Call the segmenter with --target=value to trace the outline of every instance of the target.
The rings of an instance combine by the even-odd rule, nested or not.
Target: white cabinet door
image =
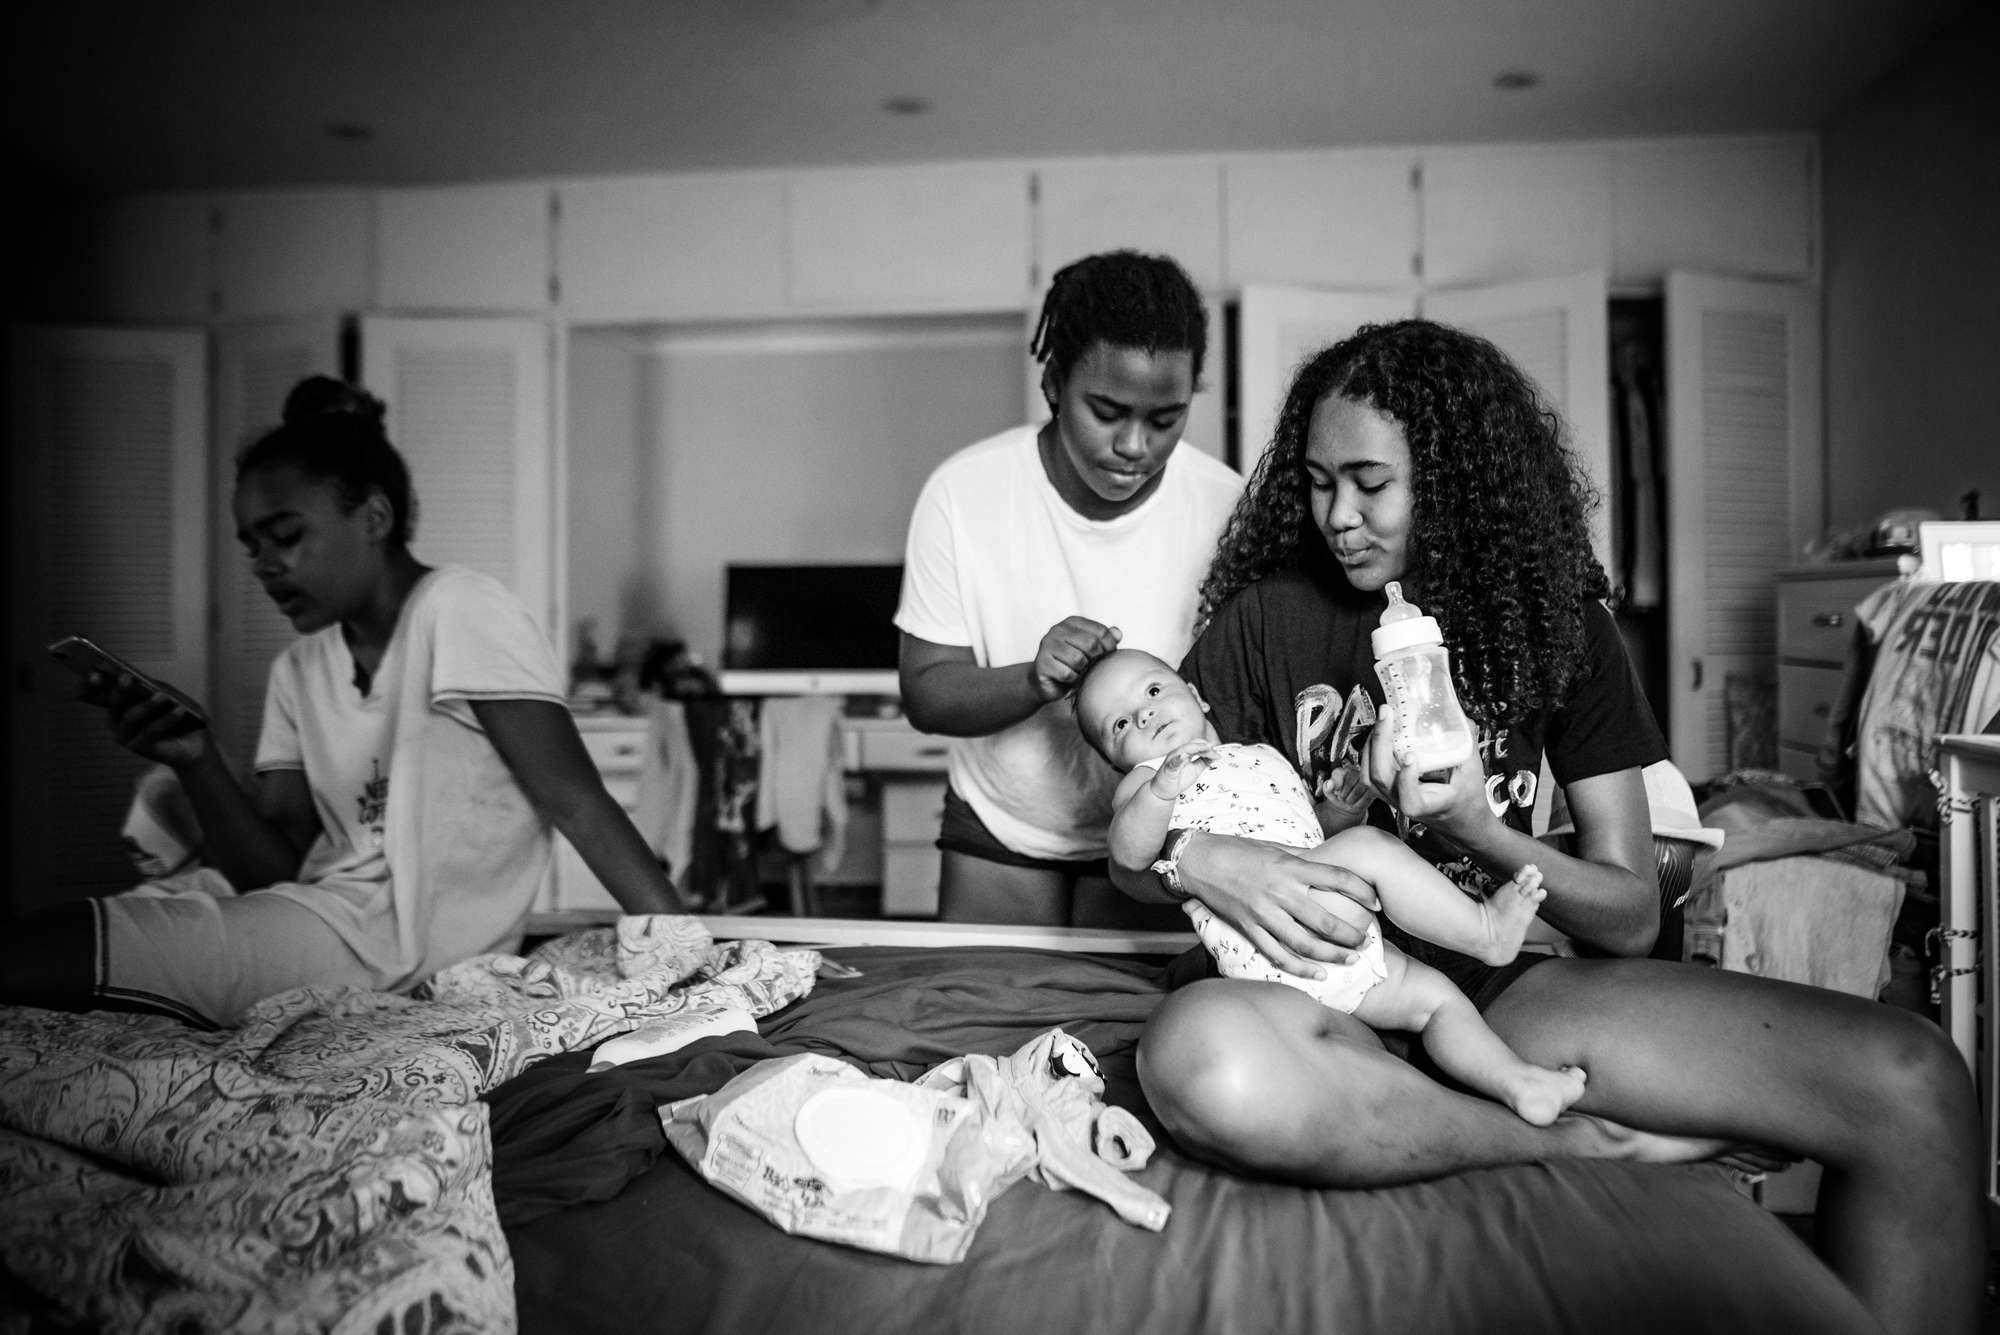
[[[1225,163],[1226,273],[1230,285],[1278,284],[1345,289],[1399,289],[1416,282],[1415,259],[1420,243],[1414,152],[1362,150],[1336,153],[1265,155],[1230,159]]]
[[[528,311],[545,309],[550,304],[550,189],[538,183],[383,190],[376,197],[378,250],[376,306],[382,309],[408,311]]]
[[[1666,290],[1669,528],[1670,737],[1673,760],[1694,781],[1710,778],[1729,769],[1726,685],[1731,674],[1772,680],[1776,650],[1775,574],[1792,564],[1805,539],[1819,530],[1823,508],[1818,294],[1808,286],[1670,273]]]
[[[84,226],[83,265],[84,310],[93,319],[139,322],[200,322],[211,316],[214,295],[213,250],[215,219],[213,200],[206,196],[174,194],[130,196],[109,201],[90,215]]]
[[[1180,263],[1204,292],[1223,287],[1221,171],[1214,160],[1179,158],[1119,158],[1054,164],[1037,169],[1036,266],[1040,283],[1045,286],[1059,268],[1088,255],[1123,248],[1168,255]]]
[[[1495,343],[1534,380],[1562,417],[1592,487],[1605,502],[1592,518],[1593,547],[1607,570],[1612,569],[1609,523],[1612,474],[1609,411],[1608,291],[1604,272],[1597,271],[1489,287],[1425,293],[1421,306],[1426,317],[1478,333]]]
[[[120,827],[143,761],[111,742],[102,710],[77,702],[78,680],[45,652],[53,640],[78,633],[198,698],[208,695],[207,577],[208,499],[207,343],[199,331],[17,330],[12,348],[12,633],[16,687],[13,712],[14,835],[13,906],[17,912],[130,887],[138,879],[120,841]]]
[[[770,174],[715,174],[571,181],[559,184],[556,261],[561,308],[570,320],[717,319],[780,315],[785,311],[786,199],[784,177]]]
[[[1411,317],[1415,314],[1415,296],[1404,293],[1357,293],[1247,285],[1241,295],[1238,319],[1240,455],[1237,468],[1249,478],[1270,444],[1277,419],[1297,368],[1311,355],[1348,336],[1364,324]]]
[[[211,713],[215,738],[239,773],[249,773],[261,727],[264,698],[270,664],[298,636],[251,573],[250,563],[235,535],[232,511],[237,454],[280,421],[285,397],[297,382],[313,374],[338,375],[340,322],[332,317],[234,326],[218,333],[216,343],[216,448],[212,487],[214,523],[212,588],[215,634]]]
[[[1429,152],[1422,157],[1423,278],[1428,285],[1451,287],[1610,268],[1612,227],[1611,167],[1608,149],[1589,145],[1467,148]]]
[[[369,195],[360,190],[303,190],[230,194],[217,197],[216,274],[217,314],[233,320],[360,310],[368,304],[373,228]]]
[[[973,165],[814,172],[795,175],[788,186],[790,302],[800,308],[865,312],[1021,309],[1028,299],[1030,256],[1029,178],[1026,167]]]
[[[1683,269],[1748,276],[1804,279],[1813,276],[1817,220],[1813,141],[1809,135],[1774,139],[1698,140],[1616,146],[1613,155],[1613,280],[1622,283],[1658,283],[1670,269]]]
[[[362,322],[363,383],[387,402],[389,438],[407,458],[418,503],[413,551],[427,565],[462,564],[490,574],[513,588],[547,629],[554,627],[552,533],[555,504],[550,447],[550,347],[548,326],[535,320],[369,318]]]

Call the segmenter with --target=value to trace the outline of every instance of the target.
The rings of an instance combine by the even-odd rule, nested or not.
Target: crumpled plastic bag
[[[1055,1189],[1076,1188],[1098,1195],[1128,1219],[1158,1231],[1170,1210],[1159,1196],[1123,1178],[1109,1161],[1140,1168],[1153,1149],[1151,1138],[1130,1114],[1101,1105],[1102,1080],[1087,1047],[1055,1028],[1004,1060],[981,1056],[952,1059],[913,1084],[871,1078],[833,1058],[812,1054],[763,1061],[711,1094],[664,1105],[659,1112],[668,1142],[710,1183],[763,1215],[784,1231],[931,1263],[962,1260],[992,1200],[1031,1171]],[[814,1116],[842,1106],[867,1111],[868,1125]],[[854,1129],[855,1144],[826,1143],[828,1126]],[[884,1123],[903,1129],[884,1138]]]

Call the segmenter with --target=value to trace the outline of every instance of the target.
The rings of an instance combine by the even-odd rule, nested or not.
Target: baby
[[[1388,916],[1416,936],[1496,965],[1513,960],[1544,893],[1539,872],[1528,865],[1488,900],[1471,899],[1413,851],[1387,832],[1362,825],[1325,838],[1306,786],[1282,754],[1268,745],[1220,744],[1198,693],[1163,662],[1138,650],[1117,650],[1094,663],[1076,689],[1076,713],[1083,734],[1124,777],[1115,794],[1109,846],[1114,860],[1136,866],[1155,856],[1172,830],[1191,829],[1280,843],[1310,860],[1347,868],[1373,884]],[[1504,1103],[1529,1123],[1546,1126],[1585,1092],[1585,1073],[1574,1066],[1555,1071],[1525,1063],[1490,1029],[1470,1001],[1442,974],[1384,941],[1374,914],[1342,893],[1312,891],[1321,906],[1367,931],[1356,961],[1322,966],[1328,976],[1317,981],[1280,970],[1202,903],[1189,899],[1183,907],[1224,975],[1285,983],[1375,1028],[1418,1032],[1439,1068],[1464,1084]]]

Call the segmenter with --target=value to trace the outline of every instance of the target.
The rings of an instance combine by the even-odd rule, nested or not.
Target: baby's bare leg
[[[1524,1121],[1547,1127],[1585,1092],[1585,1073],[1575,1066],[1553,1071],[1524,1062],[1489,1027],[1468,998],[1437,970],[1407,957],[1398,948],[1384,942],[1387,977],[1365,995],[1353,1014],[1370,1027],[1420,1032],[1427,1051],[1442,1070],[1465,1085],[1512,1108]]]
[[[1422,939],[1497,965],[1512,961],[1544,895],[1539,871],[1529,865],[1485,901],[1468,896],[1415,852],[1387,832],[1364,825],[1339,832],[1312,849],[1298,852],[1303,858],[1350,869],[1375,885],[1385,914],[1406,931]]]

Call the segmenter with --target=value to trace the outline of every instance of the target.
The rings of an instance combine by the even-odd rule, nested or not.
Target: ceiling
[[[1790,130],[1816,127],[1969,8],[1965,0],[737,0],[214,0],[166,5],[155,0],[16,0],[9,21],[9,155],[18,172],[103,190],[415,182],[835,163]],[[1496,76],[1515,70],[1540,76],[1528,89],[1496,88]],[[929,111],[895,115],[886,100],[920,98]]]

